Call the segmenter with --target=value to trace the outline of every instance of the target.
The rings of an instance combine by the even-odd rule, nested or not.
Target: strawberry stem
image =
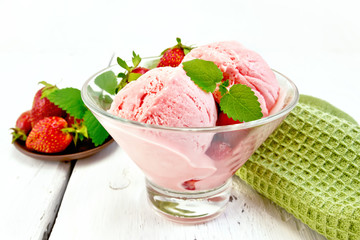
[[[67,128],[63,128],[62,131],[62,132],[66,132],[74,134],[73,135],[73,140],[75,147],[80,137],[81,139],[85,138],[83,137],[88,138],[88,134],[87,127],[84,125],[73,124],[72,127]]]
[[[13,129],[12,133],[13,137],[12,139],[12,143],[13,143],[17,140],[26,141],[27,136],[24,131],[19,128],[10,128],[12,131]]]

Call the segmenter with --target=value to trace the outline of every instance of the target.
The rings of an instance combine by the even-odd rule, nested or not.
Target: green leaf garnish
[[[118,84],[117,82],[117,78],[114,72],[110,71],[107,71],[97,76],[94,81],[96,85],[107,92],[112,95],[115,94],[115,90]]]
[[[254,120],[259,119],[263,116],[260,105],[257,98],[251,88],[245,85],[239,84],[235,84],[230,88],[229,92],[222,97],[220,101],[220,109],[235,121],[246,122]]]
[[[183,63],[183,66],[186,73],[198,86],[206,92],[214,92],[217,86],[219,87],[219,91],[222,96],[219,103],[221,111],[223,111],[228,117],[233,119],[236,121],[245,122],[255,120],[260,118],[263,116],[260,105],[257,98],[251,88],[241,84],[234,84],[228,91],[229,81],[228,79],[219,84],[223,79],[222,71],[212,62],[199,59],[195,59]]]
[[[73,88],[62,88],[64,89],[59,89],[53,92],[47,96],[48,99],[56,105],[57,105],[62,109],[66,111],[69,114],[78,119],[82,119],[87,109],[81,98],[81,94],[80,90]]]
[[[83,133],[84,137],[88,135],[91,139],[95,146],[101,145],[106,140],[109,135],[103,127],[98,121],[92,113],[86,106],[82,100],[80,90],[73,88],[66,88],[62,89],[58,89],[47,96],[48,99],[56,105],[57,105],[64,110],[69,114],[74,117],[78,119],[84,119],[84,124],[87,130],[87,133]],[[101,94],[99,96],[106,100],[107,98]]]
[[[200,59],[195,59],[185,62],[183,62],[183,67],[186,72],[187,75],[202,89],[206,92],[214,92],[218,83],[223,79],[223,75],[221,71],[216,65],[214,62]]]
[[[96,147],[104,143],[104,141],[108,138],[109,134],[108,133],[105,129],[99,122],[93,114],[89,111],[86,112],[83,119],[84,119],[84,122],[87,127],[89,136]]]
[[[89,84],[87,91],[88,89],[89,94],[92,96],[96,103],[96,104],[100,105],[103,109],[108,110],[110,107],[113,100],[109,95],[103,93],[105,92],[101,91],[96,91],[92,89],[90,85]]]
[[[223,82],[219,85],[219,89],[221,96],[225,95],[228,91],[227,87],[229,86],[229,81],[227,78],[227,80]]]

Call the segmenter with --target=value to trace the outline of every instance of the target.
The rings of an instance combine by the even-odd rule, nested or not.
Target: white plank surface
[[[144,178],[142,173],[116,144],[112,144],[108,149],[88,159],[77,162],[64,197],[54,228],[50,237],[51,240],[70,239],[195,239],[272,239],[317,240],[325,239],[313,231],[267,199],[260,196],[246,184],[234,176],[232,199],[224,213],[217,219],[204,224],[192,225],[184,225],[168,221],[156,214],[147,202]]]
[[[17,152],[14,148],[9,148],[3,155],[3,161],[8,161],[5,168],[0,168],[0,177],[1,175],[0,187],[2,194],[0,208],[1,217],[0,220],[0,239],[41,239],[45,238],[49,235],[64,193],[70,173],[70,163],[48,162],[36,160],[23,155]]]

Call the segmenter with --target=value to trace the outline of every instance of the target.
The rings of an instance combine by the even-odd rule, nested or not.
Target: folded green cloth
[[[322,100],[307,96],[302,96],[299,103],[284,121],[241,168],[235,174],[245,181],[260,193],[285,209],[313,229],[329,239],[360,239],[360,126],[350,116]]]

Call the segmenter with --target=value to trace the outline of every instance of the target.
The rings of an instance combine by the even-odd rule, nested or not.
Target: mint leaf
[[[111,71],[107,71],[97,76],[94,81],[96,85],[110,94],[113,95],[115,94],[115,90],[117,86],[117,78],[114,72]]]
[[[222,111],[235,121],[246,122],[258,119],[260,119],[263,115],[261,111],[260,103],[256,100],[258,100],[251,88],[241,84],[235,84],[230,88],[229,92],[222,97],[220,101],[220,107]]]
[[[56,105],[57,105],[64,110],[69,114],[78,119],[82,119],[87,109],[81,98],[81,94],[80,90],[73,88],[66,88],[62,89],[59,89],[53,92],[47,96],[48,99]]]
[[[229,86],[229,80],[227,79],[226,81],[222,82],[219,86],[219,91],[221,95],[221,96],[225,95],[228,91],[227,87]]]
[[[92,113],[90,110],[87,110],[84,115],[84,122],[87,127],[89,136],[96,147],[104,143],[104,141],[108,138],[109,134]]]
[[[216,65],[214,62],[200,59],[195,59],[183,63],[183,67],[186,72],[186,73],[195,83],[197,85],[203,90],[206,92],[214,92],[216,88],[217,83],[221,81],[223,79],[223,75],[221,71]]]
[[[109,95],[105,95],[103,91],[96,91],[92,89],[90,85],[88,87],[88,91],[91,96],[93,96],[93,98],[97,104],[101,106],[104,109],[109,109],[113,100]]]

